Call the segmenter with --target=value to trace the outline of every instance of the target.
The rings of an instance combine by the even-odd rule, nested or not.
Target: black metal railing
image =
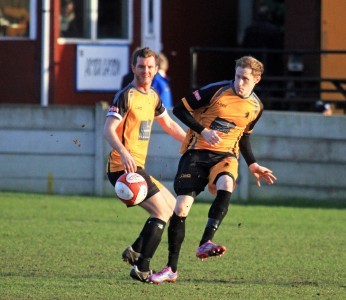
[[[274,66],[282,69],[272,74],[264,74],[260,83],[256,88],[256,91],[264,101],[267,107],[272,108],[309,111],[314,110],[315,101],[323,100],[322,94],[329,94],[327,102],[331,103],[342,109],[346,109],[346,77],[340,78],[326,78],[320,77],[321,55],[342,55],[346,58],[346,50],[326,50],[294,49],[267,49],[233,48],[207,47],[192,47],[190,50],[190,72],[191,82],[190,86],[193,90],[201,86],[198,76],[200,69],[206,68],[201,60],[201,66],[198,58],[203,55],[203,58],[213,56],[220,60],[219,64],[227,66],[227,60],[234,64],[234,60],[244,55],[253,55],[260,58],[264,65],[273,64],[272,58],[275,57],[282,65]],[[306,73],[306,68],[308,64],[313,65],[312,71]]]

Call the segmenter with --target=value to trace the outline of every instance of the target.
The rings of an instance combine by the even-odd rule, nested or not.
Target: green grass
[[[187,232],[181,255],[178,281],[174,284],[150,285],[134,281],[129,276],[130,267],[120,260],[124,248],[135,239],[147,217],[146,213],[140,208],[127,209],[119,200],[106,198],[55,196],[17,193],[0,193],[0,299],[227,299],[346,299],[346,217],[344,205],[334,206],[279,206],[271,201],[270,205],[232,204],[229,212],[214,240],[227,246],[227,253],[219,258],[212,258],[202,262],[195,258],[195,251],[204,227],[209,205],[204,203],[195,203],[187,221]],[[158,271],[165,265],[167,256],[167,231],[152,262],[152,267]]]

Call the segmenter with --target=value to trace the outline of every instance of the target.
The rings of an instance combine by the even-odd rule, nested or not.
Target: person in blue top
[[[172,108],[173,106],[173,102],[171,90],[170,85],[170,81],[166,74],[166,71],[167,73],[169,67],[169,63],[167,58],[163,53],[159,53],[159,69],[152,82],[152,87],[154,87],[157,91],[158,92],[163,103],[166,108]]]

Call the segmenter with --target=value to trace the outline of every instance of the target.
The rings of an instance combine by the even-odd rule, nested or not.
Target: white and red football
[[[132,172],[128,173],[125,173],[119,177],[115,185],[115,192],[118,198],[124,203],[128,205],[136,205],[142,202],[145,198],[147,196],[148,188],[147,184],[144,177],[137,173]]]

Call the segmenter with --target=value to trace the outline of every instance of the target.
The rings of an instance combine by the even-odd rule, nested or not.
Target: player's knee
[[[162,210],[161,209],[161,213],[162,219],[166,222],[168,222],[172,215],[174,211],[174,207],[168,207],[167,205],[166,209]]]
[[[215,179],[217,191],[218,190],[223,190],[232,192],[233,190],[234,184],[234,180],[233,176],[229,173],[222,173]]]
[[[154,218],[160,219],[166,222],[168,222],[168,221],[172,215],[174,210],[174,208],[173,206],[171,207],[167,205],[164,203],[160,204],[162,205],[157,205],[153,208],[152,206],[150,209],[146,209],[150,214],[151,217]]]
[[[178,196],[177,198],[177,202],[174,211],[176,214],[177,215],[183,217],[187,216],[191,208],[194,201],[194,197],[186,195],[182,196]]]

